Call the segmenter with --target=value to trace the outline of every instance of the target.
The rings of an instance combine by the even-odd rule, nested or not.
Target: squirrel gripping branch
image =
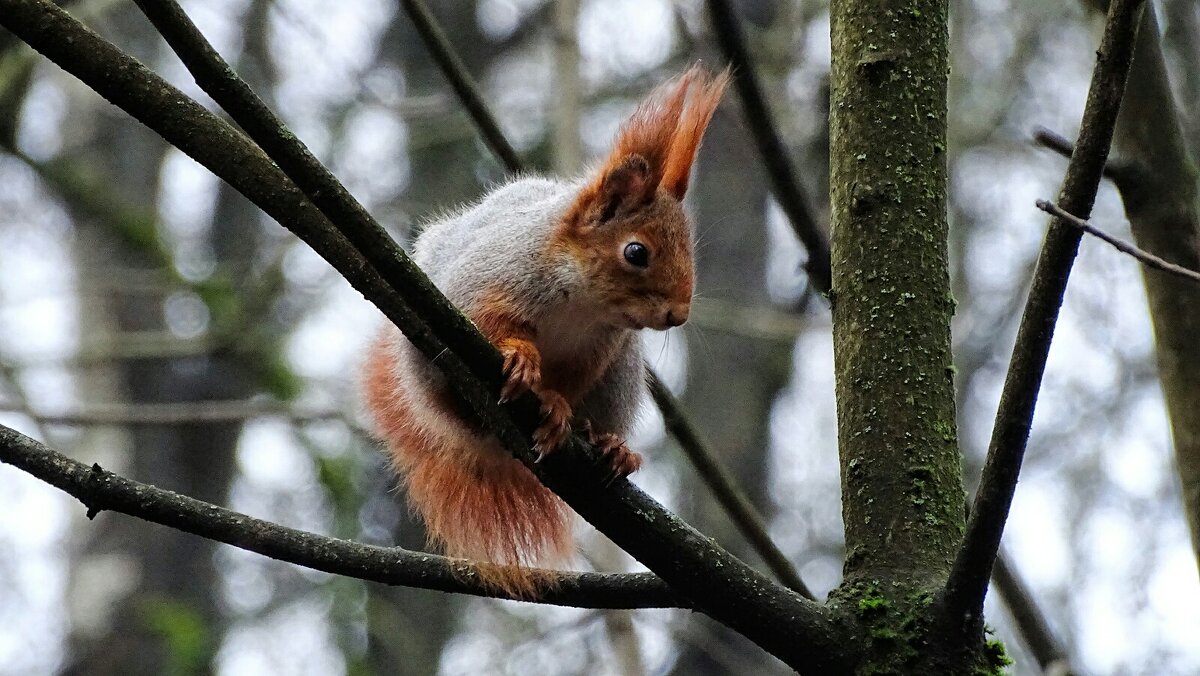
[[[645,328],[663,330],[681,325],[688,319],[693,290],[694,262],[691,226],[681,206],[699,143],[728,82],[728,71],[714,77],[696,66],[654,91],[624,124],[607,159],[583,180],[521,177],[491,192],[479,202],[429,225],[415,241],[414,259],[503,355],[505,379],[500,403],[532,390],[540,400],[543,419],[535,434],[535,451],[551,454],[576,427],[602,450],[616,477],[638,470],[642,459],[624,445],[645,388],[645,368],[636,331]],[[565,561],[573,551],[570,509],[489,434],[466,420],[438,370],[389,324],[370,348],[364,369],[364,399],[414,509],[424,519],[431,540],[451,556],[478,560],[484,582],[515,596],[532,597],[547,580],[530,566]]]

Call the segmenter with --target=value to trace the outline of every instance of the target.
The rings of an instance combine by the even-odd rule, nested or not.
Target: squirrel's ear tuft
[[[583,189],[568,213],[567,220],[573,223],[592,216],[602,222],[614,216],[621,207],[633,208],[651,200],[660,186],[679,200],[684,196],[693,162],[702,137],[729,79],[729,69],[712,78],[700,66],[693,66],[679,77],[659,87],[640,105],[621,129],[611,152]]]
[[[709,78],[696,66],[688,72],[698,74],[687,98],[686,107],[678,121],[662,174],[661,186],[681,201],[686,192],[692,166],[705,131],[730,79],[729,67],[715,77]]]

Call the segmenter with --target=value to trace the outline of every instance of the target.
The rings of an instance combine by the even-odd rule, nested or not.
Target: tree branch
[[[0,425],[0,461],[24,471],[78,499],[87,508],[89,519],[102,511],[115,511],[315,570],[374,582],[495,598],[512,598],[479,582],[474,563],[392,547],[367,545],[287,528],[123,477],[94,465],[90,467],[69,458],[10,428]],[[554,572],[556,584],[538,602],[585,608],[655,608],[688,607],[654,574],[610,574]]]
[[[1002,551],[998,555],[992,573],[992,580],[1014,620],[1023,639],[1044,673],[1059,676],[1073,676],[1066,652],[1050,628],[1028,589]]]
[[[501,130],[464,63],[454,50],[448,38],[435,17],[422,0],[401,0],[401,4],[412,21],[433,59],[440,68],[483,136],[485,141],[510,173],[518,173],[523,169],[521,160]]]
[[[1200,270],[1200,210],[1196,207],[1200,191],[1195,164],[1180,119],[1180,112],[1173,96],[1153,4],[1147,6],[1136,44],[1127,99],[1118,118],[1113,144],[1125,163],[1134,168],[1127,181],[1116,181],[1133,238],[1138,247],[1190,270]],[[1158,373],[1171,426],[1175,461],[1185,515],[1189,526],[1194,556],[1200,564],[1200,417],[1200,361],[1195,339],[1200,332],[1200,295],[1190,283],[1143,268],[1143,278],[1152,322]],[[1167,20],[1169,33],[1187,21],[1185,13]],[[1192,72],[1193,82],[1200,72]]]
[[[1112,246],[1120,252],[1128,254],[1148,267],[1172,274],[1196,282],[1200,282],[1200,272],[1195,271],[1169,262],[1105,232],[1092,225],[1087,221],[1079,218],[1065,211],[1053,203],[1046,200],[1039,199],[1035,202],[1038,208],[1056,217],[1062,221],[1098,238]]]
[[[776,129],[744,37],[740,20],[729,0],[707,0],[707,5],[712,27],[723,54],[733,68],[734,81],[746,118],[771,182],[773,194],[788,218],[794,231],[807,250],[809,258],[805,266],[814,287],[821,293],[829,293],[831,283],[829,239],[817,224],[789,157],[788,151]]]
[[[519,459],[532,464],[528,438],[537,420],[536,401],[528,396],[509,409],[521,423],[520,427],[495,404],[501,372],[499,355],[355,202],[338,200],[339,186],[319,165],[298,167],[287,158],[304,157],[303,147],[287,130],[259,122],[261,142],[273,151],[278,167],[242,135],[45,0],[0,0],[0,23],[225,180],[306,241],[406,333],[412,343],[438,365],[469,408]],[[754,571],[624,480],[608,485],[602,468],[589,462],[596,450],[574,436],[565,448],[531,469],[581,515],[670,584],[677,594],[694,600],[698,609],[739,631],[798,670],[819,671],[841,667],[856,647],[844,644],[825,610]],[[233,87],[237,78],[216,58],[218,79]],[[233,104],[225,108],[252,128],[255,116]],[[302,192],[279,167],[304,181],[308,188]],[[314,207],[339,215],[334,220],[342,235]]]
[[[981,621],[983,600],[1017,482],[1056,320],[1082,232],[1055,219],[1051,223],[1037,264],[1001,398],[989,450],[961,548],[958,551],[941,600],[949,621],[960,626],[975,626]],[[1142,0],[1115,0],[1111,4],[1082,119],[1080,137],[1069,164],[1059,201],[1071,213],[1088,216],[1102,175],[1130,65],[1142,4]]]
[[[1036,143],[1051,150],[1064,157],[1070,159],[1074,152],[1074,144],[1057,132],[1044,127],[1037,127],[1034,131],[1033,138]],[[1130,170],[1130,167],[1108,160],[1104,166],[1102,173],[1104,177],[1116,182],[1120,182]]]
[[[733,478],[719,463],[687,417],[670,415],[668,411],[679,411],[680,407],[674,396],[656,375],[651,374],[648,381],[651,394],[664,416],[664,424],[676,439],[695,468],[727,513],[768,567],[782,583],[806,598],[815,600],[815,596],[804,583],[795,568],[770,537],[765,521]]]

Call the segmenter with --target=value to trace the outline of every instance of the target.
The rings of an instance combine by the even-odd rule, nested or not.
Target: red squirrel
[[[540,400],[543,419],[535,434],[535,451],[543,455],[555,451],[575,426],[600,448],[615,477],[638,470],[642,459],[624,444],[645,389],[645,370],[637,329],[667,330],[687,321],[693,292],[694,260],[691,226],[681,206],[699,143],[727,84],[728,71],[714,77],[695,66],[653,92],[623,125],[606,160],[582,180],[522,177],[493,190],[480,201],[428,225],[414,243],[414,260],[505,357],[501,403],[531,390]],[[424,520],[431,540],[451,556],[479,560],[482,581],[515,596],[534,596],[546,577],[529,566],[563,561],[573,553],[570,509],[490,435],[465,421],[437,369],[389,324],[370,347],[363,374],[364,399],[414,509]]]

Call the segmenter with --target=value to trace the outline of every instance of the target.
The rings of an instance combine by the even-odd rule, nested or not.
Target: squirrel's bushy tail
[[[570,509],[519,462],[502,450],[495,441],[469,433],[465,424],[447,410],[415,410],[404,391],[396,365],[397,356],[391,331],[386,331],[371,348],[364,370],[364,397],[407,493],[409,504],[424,520],[431,543],[440,546],[447,555],[479,561],[479,574],[484,583],[518,597],[531,597],[550,582],[544,571],[531,568],[532,564],[560,562],[570,557],[573,548]],[[457,433],[447,434],[446,426],[458,427]],[[437,395],[420,399],[437,402]]]

